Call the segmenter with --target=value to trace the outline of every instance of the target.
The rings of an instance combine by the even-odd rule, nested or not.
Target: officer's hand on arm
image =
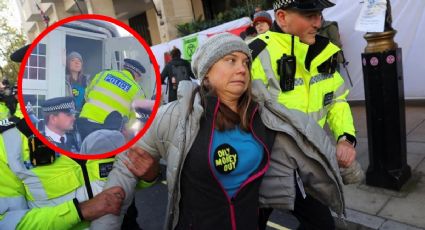
[[[120,215],[121,205],[125,197],[125,191],[120,187],[116,186],[105,190],[98,194],[93,198],[84,202],[80,203],[79,206],[81,213],[85,220],[89,220],[90,221],[96,219],[105,215],[108,214]]]
[[[354,161],[356,156],[356,152],[354,146],[348,142],[343,140],[339,140],[336,147],[336,155],[339,167],[346,168],[350,166]]]
[[[128,155],[129,161],[124,161],[124,163],[127,167],[134,175],[143,180],[147,182],[152,182],[157,178],[159,171],[159,163],[157,159],[153,158],[150,154],[139,147],[134,146],[129,149]]]

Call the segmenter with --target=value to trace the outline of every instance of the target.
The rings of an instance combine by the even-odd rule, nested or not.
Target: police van
[[[66,96],[66,61],[68,55],[72,52],[76,52],[80,54],[83,60],[83,73],[89,79],[93,78],[99,72],[110,69],[121,70],[124,58],[129,58],[137,60],[145,67],[146,71],[141,80],[140,85],[145,94],[146,98],[151,98],[156,94],[155,89],[156,78],[154,68],[146,51],[136,38],[126,31],[112,23],[98,20],[81,20],[67,23],[59,27],[52,31],[41,40],[33,50],[29,58],[26,63],[22,86],[25,104],[31,104],[37,117],[42,118],[40,106],[43,101],[50,98]]]

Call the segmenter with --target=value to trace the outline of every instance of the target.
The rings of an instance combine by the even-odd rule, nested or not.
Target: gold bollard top
[[[394,42],[394,37],[397,31],[395,30],[389,30],[389,31],[373,33],[371,32],[366,33],[364,36],[367,42],[367,46],[365,48],[365,53],[371,53],[382,52],[392,50],[394,50],[398,48],[398,46],[396,42]]]

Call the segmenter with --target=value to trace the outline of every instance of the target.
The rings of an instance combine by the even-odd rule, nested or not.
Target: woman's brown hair
[[[236,112],[232,111],[228,106],[221,102],[217,112],[216,123],[216,127],[219,131],[223,131],[232,129],[239,125],[242,130],[246,131],[250,131],[250,115],[252,111],[250,106],[253,100],[251,88],[251,79],[249,79],[248,86],[247,90],[243,93],[239,99],[238,104],[238,111]],[[207,97],[212,95],[214,96],[216,95],[214,91],[206,82],[208,78],[204,78],[201,83],[201,84],[194,92],[192,96],[191,106],[193,106],[194,98],[197,93],[200,94],[202,106],[204,107],[204,112],[207,105],[206,100]],[[190,112],[192,109],[190,107]]]

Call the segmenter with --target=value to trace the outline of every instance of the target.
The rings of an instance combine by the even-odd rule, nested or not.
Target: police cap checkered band
[[[273,8],[275,11],[279,9],[289,9],[289,8],[298,10],[303,11],[319,11],[324,9],[330,7],[334,6],[335,4],[327,0],[275,0],[273,4]]]
[[[49,99],[43,102],[41,106],[42,107],[42,111],[46,113],[55,112],[75,113],[75,104],[72,97],[59,97],[55,98]]]

